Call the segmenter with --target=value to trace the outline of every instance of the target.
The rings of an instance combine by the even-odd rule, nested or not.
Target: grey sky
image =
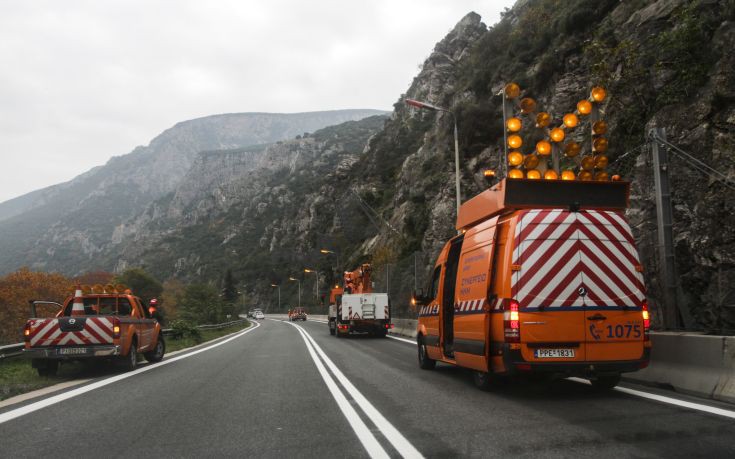
[[[89,1],[71,0],[0,0],[0,165],[4,178],[0,185],[0,202],[66,180],[144,144],[178,121],[221,113],[262,111],[283,113],[350,108],[389,109],[409,84],[434,46],[467,12],[476,11],[488,26],[498,21],[500,12],[515,0],[379,0],[369,1],[335,0],[200,1],[162,0]]]

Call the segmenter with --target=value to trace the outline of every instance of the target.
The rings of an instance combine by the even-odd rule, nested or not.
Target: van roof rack
[[[588,209],[620,211],[626,209],[629,203],[630,183],[622,181],[582,181],[519,179],[506,179],[462,204],[456,222],[456,230],[465,230],[483,221],[495,216],[521,209],[538,209],[561,208],[571,209],[575,211]]]

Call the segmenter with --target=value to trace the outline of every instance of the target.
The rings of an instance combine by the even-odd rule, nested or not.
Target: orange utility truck
[[[648,366],[650,352],[649,319],[642,268],[624,211],[628,204],[630,184],[622,181],[586,181],[506,179],[461,205],[456,226],[459,234],[447,243],[437,259],[428,292],[415,295],[412,302],[418,310],[417,344],[419,365],[424,369],[433,369],[437,361],[473,369],[476,386],[487,389],[495,375],[543,374],[588,377],[595,388],[610,389],[619,382],[621,373],[635,371]]]
[[[134,370],[137,365],[137,354],[142,353],[148,362],[162,361],[165,351],[165,343],[158,320],[148,317],[141,300],[123,285],[77,286],[63,304],[47,301],[34,300],[30,302],[32,318],[27,321],[24,331],[25,345],[24,353],[32,358],[32,365],[42,377],[56,374],[60,360],[115,359],[127,370]],[[50,318],[36,318],[36,305],[57,305],[60,311]]]
[[[369,333],[374,336],[385,337],[388,330],[392,328],[390,304],[387,293],[374,293],[371,278],[372,268],[370,264],[363,264],[355,270],[344,274],[344,289],[337,287],[331,291],[328,320],[330,333],[339,337],[346,336],[353,332]]]

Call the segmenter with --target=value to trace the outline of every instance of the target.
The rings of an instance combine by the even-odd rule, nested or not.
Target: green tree
[[[131,268],[118,275],[114,280],[115,283],[122,283],[131,289],[134,294],[142,299],[146,304],[150,299],[159,297],[163,290],[162,284],[141,268]]]
[[[222,291],[222,295],[225,302],[232,304],[236,303],[239,294],[237,289],[236,282],[233,276],[231,269],[227,269],[224,280],[224,286]]]
[[[226,305],[222,300],[216,288],[206,284],[192,284],[186,287],[186,288],[179,304],[179,316],[184,320],[199,324],[215,324],[224,322],[226,314]]]

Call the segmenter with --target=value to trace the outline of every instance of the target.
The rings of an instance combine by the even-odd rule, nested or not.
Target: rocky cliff
[[[148,146],[137,148],[129,154],[112,158],[106,165],[92,169],[69,182],[40,190],[0,204],[0,272],[8,272],[24,265],[47,270],[60,270],[70,274],[106,266],[99,262],[99,255],[109,249],[111,239],[117,237],[115,228],[125,220],[135,216],[145,209],[148,204],[171,192],[190,170],[198,154],[203,151],[265,144],[290,138],[328,126],[381,113],[375,110],[339,110],[332,111],[292,114],[249,113],[217,115],[179,123],[152,140]]]

